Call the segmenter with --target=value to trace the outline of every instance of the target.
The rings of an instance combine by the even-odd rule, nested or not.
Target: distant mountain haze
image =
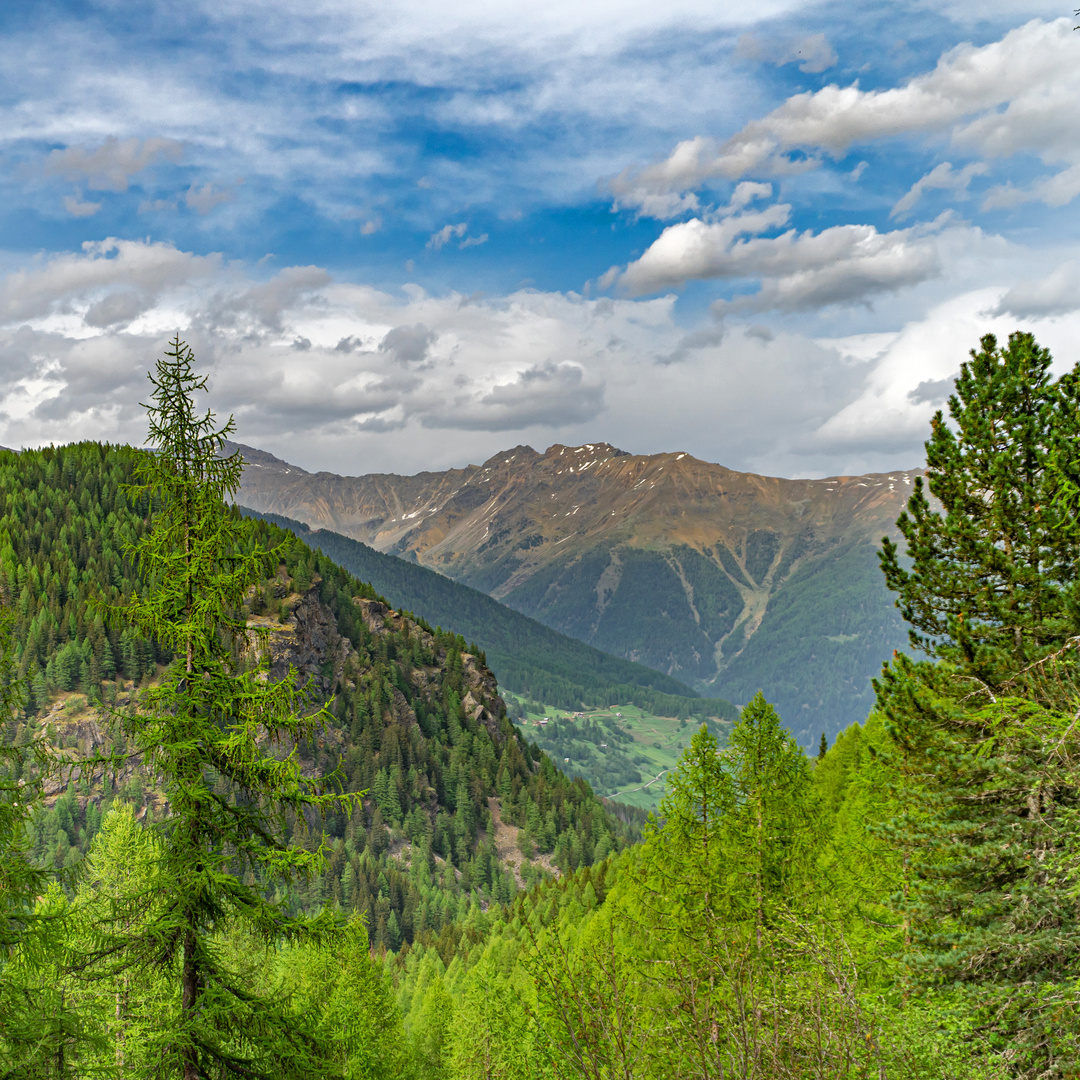
[[[865,717],[874,699],[870,681],[893,651],[906,645],[906,632],[877,566],[876,547],[883,534],[896,535],[894,523],[910,495],[916,470],[798,481],[738,472],[679,452],[642,456],[596,442],[574,447],[554,445],[541,454],[526,445],[507,450],[478,466],[406,476],[380,474],[352,477],[307,472],[264,452],[240,445],[246,464],[238,502],[258,511],[279,514],[348,536],[466,583],[564,633],[673,676],[705,693],[743,702],[761,687],[805,745]]]

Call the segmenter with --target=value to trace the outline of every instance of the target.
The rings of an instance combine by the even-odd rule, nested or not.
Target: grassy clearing
[[[540,707],[511,693],[503,693],[513,712],[520,713],[517,722],[524,723],[527,738],[549,754],[561,770],[572,777],[583,776],[597,794],[645,809],[654,809],[667,791],[667,774],[676,764],[699,726],[698,722],[654,715],[636,706],[613,704],[606,708],[595,708],[572,711],[549,706]],[[722,737],[728,726],[727,721],[709,720],[711,730]]]

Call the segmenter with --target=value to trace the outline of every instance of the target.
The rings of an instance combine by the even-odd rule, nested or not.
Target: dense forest
[[[488,595],[414,563],[379,552],[365,544],[327,529],[313,532],[302,523],[273,514],[261,514],[244,509],[246,514],[283,526],[400,605],[433,623],[450,625],[482,645],[488,661],[503,687],[537,702],[570,709],[614,703],[632,704],[664,716],[734,719],[737,709],[726,699],[702,698],[676,679],[648,667],[616,657],[556,631],[496,601]]]
[[[887,657],[869,716],[809,759],[764,693],[755,694],[721,741],[703,724],[640,839],[580,781],[570,782],[508,720],[482,657],[459,637],[392,608],[347,572],[272,524],[242,519],[224,500],[241,466],[212,452],[230,432],[184,408],[184,394],[162,393],[150,414],[158,455],[88,445],[4,456],[3,578],[10,597],[0,629],[0,684],[9,727],[0,755],[0,1065],[5,1076],[524,1078],[1062,1078],[1078,1075],[1080,800],[1077,661],[1080,537],[1080,373],[1052,378],[1049,354],[1020,333],[1003,346],[988,336],[961,371],[947,417],[937,414],[927,446],[928,473],[898,523],[907,550],[885,542],[881,567],[911,632],[911,653]],[[200,390],[181,342],[158,365],[159,386]]]

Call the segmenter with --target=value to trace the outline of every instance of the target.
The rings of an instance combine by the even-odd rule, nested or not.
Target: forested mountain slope
[[[637,457],[602,443],[576,447],[552,446],[543,454],[521,445],[477,466],[437,473],[348,477],[306,472],[262,452],[244,448],[247,465],[239,498],[244,505],[334,531],[437,570],[582,641],[675,676],[705,693],[742,701],[764,687],[804,746],[866,716],[870,678],[907,638],[879,572],[873,545],[889,533],[911,490],[914,471],[814,480],[787,480],[737,472],[678,453]]]
[[[276,515],[254,514],[290,530],[400,606],[436,625],[450,625],[481,646],[502,687],[531,699],[568,709],[613,703],[637,705],[664,716],[735,719],[736,708],[726,700],[704,699],[674,678],[637,663],[618,658],[551,629],[483,593],[416,564],[377,551],[364,543],[325,529],[313,532],[303,523]]]
[[[248,625],[264,632],[279,672],[290,662],[307,678],[314,702],[332,697],[333,721],[320,739],[299,748],[307,769],[324,774],[340,765],[345,790],[371,792],[350,816],[332,815],[326,824],[332,852],[324,874],[290,898],[301,906],[332,900],[365,914],[375,941],[393,947],[421,936],[433,942],[473,900],[508,900],[521,885],[551,870],[586,865],[623,845],[631,832],[599,803],[585,784],[568,780],[512,726],[485,660],[458,635],[395,613],[372,588],[300,542],[291,541],[279,571],[246,599]],[[139,708],[139,697],[166,658],[156,644],[112,624],[106,606],[126,602],[137,582],[125,550],[147,529],[149,505],[125,494],[138,451],[90,443],[0,455],[0,586],[15,611],[18,670],[30,691],[6,738],[17,743],[41,730],[70,756],[116,746],[110,712]],[[51,810],[37,821],[37,854],[50,865],[72,865],[90,843],[109,804],[119,798],[137,805],[140,816],[167,813],[150,776],[137,759],[122,768],[102,769],[54,792]],[[256,521],[250,542],[268,548],[292,537],[269,523]],[[294,837],[317,845],[321,832],[297,819]]]

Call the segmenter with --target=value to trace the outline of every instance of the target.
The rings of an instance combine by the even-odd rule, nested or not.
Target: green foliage
[[[401,1017],[380,969],[370,955],[367,931],[355,916],[344,931],[325,941],[285,948],[277,962],[290,995],[289,1008],[294,1023],[309,1030],[331,1070],[350,1080],[400,1080],[408,1065]]]
[[[691,678],[696,678],[713,670],[713,645],[698,624],[683,587],[673,567],[661,553],[622,547],[618,553],[621,571],[617,588],[603,609],[592,639],[600,647],[617,654],[637,657],[650,666],[674,674],[685,670]]]
[[[130,480],[138,452],[127,448],[87,443],[0,454],[0,587],[10,599],[18,671],[29,693],[21,704],[29,715],[42,710],[57,690],[78,690],[100,698],[103,680],[122,678],[136,682],[155,672],[157,663],[167,657],[158,647],[129,629],[107,626],[97,600],[118,604],[128,599],[137,579],[125,551],[144,534],[149,507],[145,498],[130,499],[121,486]]]
[[[141,709],[120,718],[122,732],[161,781],[171,814],[160,828],[161,851],[152,876],[134,894],[121,898],[102,924],[89,960],[113,974],[122,969],[148,967],[180,977],[179,1007],[161,1033],[156,1053],[187,1080],[208,1076],[305,1075],[316,1062],[310,1045],[272,996],[253,996],[243,969],[224,961],[214,936],[235,925],[275,941],[324,934],[333,928],[327,916],[294,916],[240,876],[255,870],[278,882],[309,878],[320,869],[323,852],[286,842],[288,823],[310,811],[323,812],[340,799],[303,775],[296,753],[272,756],[267,747],[296,744],[320,730],[324,714],[309,711],[293,671],[277,682],[243,663],[247,626],[241,610],[246,591],[263,580],[269,557],[276,566],[280,555],[250,543],[250,530],[229,513],[224,501],[238,488],[242,462],[217,455],[233,424],[217,429],[212,413],[197,415],[193,396],[206,385],[193,371],[193,355],[176,337],[151,377],[150,437],[157,451],[137,464],[138,493],[160,500],[152,528],[133,550],[148,592],[135,592],[117,614],[176,658],[144,696]]]
[[[833,737],[850,724],[863,721],[875,702],[871,677],[885,658],[904,645],[904,630],[879,570],[876,550],[868,542],[841,545],[800,567],[770,600],[760,626],[717,680],[718,687],[735,701],[748,701],[759,688],[765,686],[799,743],[808,749],[813,748],[821,732]]]
[[[1004,350],[988,335],[962,369],[949,408],[952,428],[937,414],[927,446],[930,490],[942,506],[935,512],[919,485],[898,524],[907,542],[910,570],[901,568],[896,548],[887,545],[881,562],[912,631],[912,643],[938,662],[895,657],[876,686],[908,800],[888,828],[910,867],[899,905],[912,946],[907,961],[913,979],[926,988],[948,988],[952,1008],[977,1028],[987,1050],[1016,1077],[1059,1077],[1075,1072],[1080,1022],[1075,1006],[1075,970],[1080,951],[1080,928],[1073,905],[1061,901],[1073,889],[1072,828],[1080,795],[1078,760],[1075,596],[1078,534],[1054,521],[1057,475],[1051,466],[1062,445],[1076,440],[1076,374],[1050,379],[1050,355],[1027,334],[1013,334]]]
[[[49,893],[47,872],[34,862],[26,829],[43,796],[43,784],[55,774],[57,763],[44,740],[27,738],[25,731],[16,732],[14,718],[24,692],[15,675],[14,615],[5,607],[0,607],[0,723],[5,737],[0,746],[0,1070],[13,1080],[62,1074],[65,1049],[80,1036],[83,1017],[71,1011],[56,988],[55,972],[61,952],[60,927],[63,917],[63,901],[55,891]]]
[[[452,625],[480,646],[502,686],[526,697],[558,707],[576,709],[584,705],[604,705],[616,701],[638,705],[660,715],[682,715],[734,717],[735,708],[723,699],[699,699],[687,686],[644,665],[621,659],[563,635],[478,591],[425,568],[379,552],[359,542],[324,529],[312,534],[306,525],[275,515],[245,512],[293,531],[401,606],[435,625]]]
[[[904,617],[911,625],[911,644],[933,656],[950,660],[995,686],[1021,666],[1062,642],[1076,625],[1070,603],[1078,572],[1080,546],[1076,532],[1062,528],[1053,507],[1057,499],[1059,475],[1051,466],[1063,446],[1074,445],[1080,432],[1080,383],[1075,372],[1056,381],[1050,377],[1050,352],[1039,347],[1030,334],[1013,333],[1004,349],[988,334],[962,367],[949,406],[951,427],[939,411],[933,419],[931,437],[926,444],[929,487],[944,513],[932,509],[919,478],[907,510],[897,522],[914,567],[904,570],[895,544],[883,540],[882,567]]]
[[[335,697],[324,737],[304,741],[296,748],[306,774],[317,780],[341,766],[346,791],[370,790],[381,770],[395,789],[401,818],[389,817],[369,801],[351,813],[331,811],[326,821],[328,859],[319,873],[280,892],[256,871],[254,882],[297,912],[332,903],[363,915],[378,949],[390,943],[378,930],[394,916],[403,944],[438,938],[457,917],[459,898],[472,893],[487,903],[509,903],[519,886],[505,870],[494,869],[482,850],[488,797],[498,797],[511,824],[538,816],[537,856],[553,855],[557,845],[567,866],[622,847],[639,829],[606,813],[590,792],[549,767],[500,713],[498,698],[487,700],[496,722],[490,727],[465,715],[462,656],[470,651],[462,636],[408,619],[375,635],[365,624],[355,599],[379,599],[375,590],[276,526],[255,520],[244,551],[280,549],[283,562],[270,565],[259,588],[246,591],[240,619],[260,619],[268,635],[291,628],[315,603],[352,650],[345,664],[325,673],[318,664],[302,674],[319,700]],[[81,444],[0,456],[0,482],[12,527],[0,570],[21,598],[13,607],[15,655],[27,691],[7,731],[12,742],[35,739],[47,723],[49,743],[67,757],[84,753],[90,745],[127,752],[130,740],[103,723],[102,709],[135,713],[171,651],[130,627],[106,621],[96,599],[120,606],[131,597],[138,578],[124,545],[138,542],[151,527],[151,499],[128,488],[141,453],[124,448]],[[168,811],[149,763],[134,755],[115,767],[97,767],[91,780],[33,814],[27,841],[32,861],[57,869],[72,867],[86,854],[111,801],[118,798],[161,821]],[[86,682],[66,693],[45,678],[58,653],[72,642],[91,653]],[[318,846],[320,831],[292,822],[288,829],[304,844]],[[57,631],[51,638],[35,632],[55,614]],[[79,587],[57,593],[51,583],[70,580]],[[469,795],[459,810],[456,793],[463,784]],[[312,592],[299,593],[305,574]],[[457,873],[446,877],[446,859]]]

